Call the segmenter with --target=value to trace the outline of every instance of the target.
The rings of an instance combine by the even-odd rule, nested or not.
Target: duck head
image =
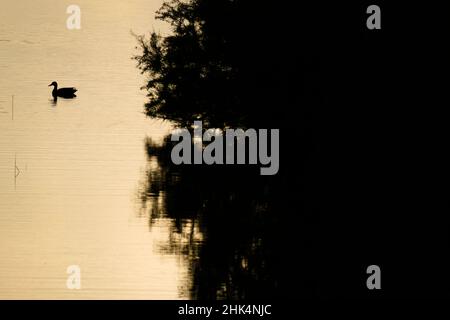
[[[57,87],[57,85],[58,87],[57,82],[53,81],[52,83],[47,86],[52,86]]]

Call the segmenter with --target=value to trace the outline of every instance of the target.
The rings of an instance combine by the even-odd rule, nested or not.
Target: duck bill
[[[50,86],[52,86],[52,84],[47,85]]]

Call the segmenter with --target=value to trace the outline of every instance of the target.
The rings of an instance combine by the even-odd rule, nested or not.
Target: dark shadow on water
[[[173,166],[170,161],[170,142],[160,148],[150,141],[147,145],[150,165],[146,190],[141,199],[154,208],[151,223],[163,218],[173,222],[172,236],[162,251],[179,252],[189,259],[191,281],[188,286],[192,297],[202,299],[228,298],[315,297],[351,297],[355,298],[449,296],[447,251],[449,244],[448,202],[444,185],[448,179],[448,157],[445,153],[446,118],[440,107],[443,103],[435,98],[437,92],[446,92],[442,82],[427,70],[443,70],[436,57],[442,49],[429,50],[430,38],[441,44],[443,37],[434,24],[440,19],[435,19],[420,32],[404,32],[411,16],[426,17],[420,11],[425,9],[383,4],[383,11],[391,14],[386,26],[376,32],[366,28],[366,10],[369,3],[306,1],[299,6],[293,1],[278,2],[235,0],[169,1],[156,16],[172,25],[173,36],[163,36],[152,33],[150,39],[138,37],[141,54],[135,57],[140,69],[149,79],[144,87],[148,95],[146,115],[174,121],[183,127],[189,127],[196,119],[202,119],[205,127],[230,128],[280,128],[280,170],[277,175],[261,177],[257,168],[226,166]],[[383,273],[382,290],[376,292],[366,289],[367,267],[373,264],[379,265]],[[418,68],[418,63],[427,60],[431,67]]]
[[[148,139],[146,145],[150,164],[147,173],[147,183],[142,194],[142,206],[151,207],[150,226],[154,225],[159,219],[168,219],[172,222],[171,237],[160,249],[162,253],[182,255],[187,258],[189,266],[189,278],[187,288],[191,297],[197,299],[229,299],[286,297],[302,295],[311,296],[314,284],[310,282],[314,261],[308,257],[310,252],[306,245],[311,228],[307,218],[296,215],[303,206],[301,196],[291,197],[284,186],[281,176],[260,176],[258,166],[241,166],[173,165],[170,156],[172,142],[167,138],[161,146]],[[288,209],[292,202],[297,208]]]

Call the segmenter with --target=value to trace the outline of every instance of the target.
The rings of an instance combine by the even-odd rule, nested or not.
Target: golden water
[[[170,222],[162,219],[149,228],[148,212],[140,207],[139,194],[148,164],[144,147],[144,138],[161,139],[170,129],[169,124],[146,118],[142,112],[145,95],[139,88],[145,80],[139,73],[131,56],[136,53],[136,42],[130,31],[140,34],[155,30],[168,31],[166,26],[154,20],[154,13],[161,4],[162,0],[104,0],[100,1],[76,0],[81,9],[81,30],[66,29],[67,7],[73,2],[50,0],[17,0],[2,2],[0,16],[0,299],[173,299],[186,297],[187,267],[182,256],[157,250],[169,235]],[[60,86],[75,86],[79,90],[77,99],[53,102],[48,84],[57,80]],[[68,265],[78,265],[81,269],[81,290],[69,290],[66,285]]]

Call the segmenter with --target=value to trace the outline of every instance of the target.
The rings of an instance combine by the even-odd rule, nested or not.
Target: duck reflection
[[[48,100],[50,105],[53,107],[56,107],[57,105],[57,101],[58,101],[57,97],[53,97],[53,98]]]

